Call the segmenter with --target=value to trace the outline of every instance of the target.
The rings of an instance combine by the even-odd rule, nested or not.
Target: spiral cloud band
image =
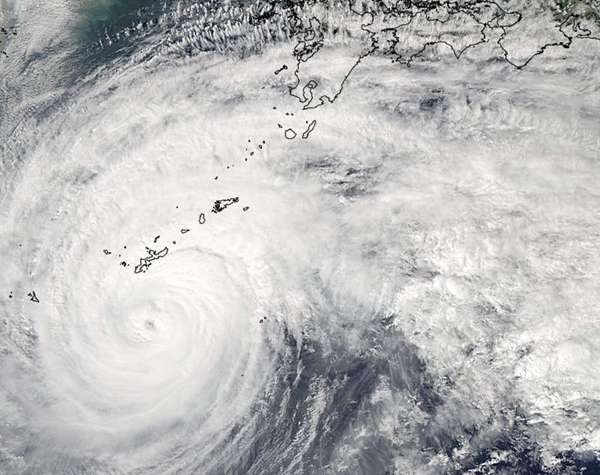
[[[2,257],[0,347],[0,474],[68,474],[317,474],[600,473],[599,280],[600,47],[590,14],[554,19],[561,13],[536,2],[465,2],[469,9],[445,2],[416,2],[397,14],[385,1],[360,11],[359,2],[117,1],[19,1],[1,4],[2,42],[0,101],[0,253]]]

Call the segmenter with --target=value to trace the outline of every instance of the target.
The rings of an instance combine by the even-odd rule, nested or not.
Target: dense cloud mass
[[[600,39],[597,2],[443,1],[387,2],[116,1],[22,0],[0,3],[0,225],[0,473],[13,474],[531,474],[600,473],[600,272]]]

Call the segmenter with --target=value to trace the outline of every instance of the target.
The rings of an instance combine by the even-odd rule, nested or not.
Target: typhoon
[[[0,473],[8,475],[283,474],[447,475],[460,474],[600,474],[600,6],[596,0],[335,1],[195,0],[0,0]]]

